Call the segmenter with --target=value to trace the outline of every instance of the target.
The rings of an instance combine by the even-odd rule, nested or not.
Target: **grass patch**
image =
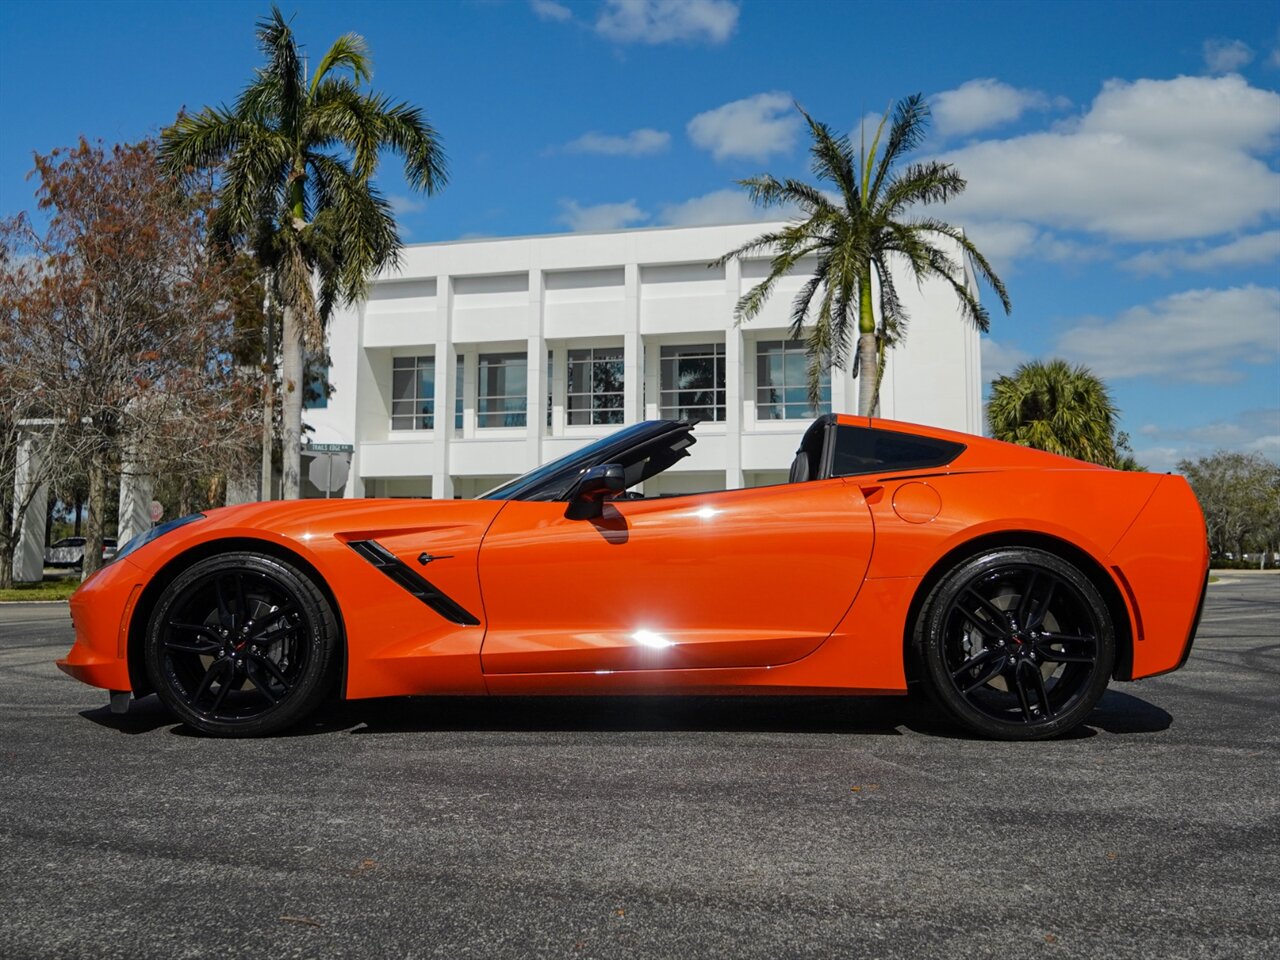
[[[66,600],[80,584],[79,576],[64,577],[49,578],[37,583],[20,583],[9,589],[0,589],[0,602],[9,601],[43,601]]]

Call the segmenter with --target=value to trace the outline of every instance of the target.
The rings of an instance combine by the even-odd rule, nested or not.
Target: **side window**
[[[837,431],[830,476],[835,477],[869,473],[940,467],[950,463],[966,448],[960,443],[878,429],[840,425]]]

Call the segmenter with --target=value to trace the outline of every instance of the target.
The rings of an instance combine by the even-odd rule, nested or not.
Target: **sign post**
[[[343,487],[348,478],[353,444],[339,444],[317,443],[307,445],[304,451],[311,455],[311,462],[308,469],[308,477],[314,486],[324,490],[326,499],[330,498],[334,491]]]

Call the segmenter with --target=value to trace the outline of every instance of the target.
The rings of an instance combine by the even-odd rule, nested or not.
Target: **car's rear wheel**
[[[338,638],[337,621],[327,600],[305,573],[284,561],[249,551],[212,556],[186,569],[164,590],[153,609],[146,636],[145,660],[148,677],[161,700],[183,722],[200,731],[218,736],[241,737],[275,733],[292,726],[312,712],[332,688]]]
[[[988,737],[1009,740],[1035,740],[1061,735],[1079,725],[1093,709],[1108,684],[1115,658],[1115,630],[1106,604],[1095,585],[1078,568],[1052,553],[1032,548],[1004,548],[966,559],[943,577],[930,592],[917,619],[914,638],[922,661],[925,684],[934,701],[969,730]]]

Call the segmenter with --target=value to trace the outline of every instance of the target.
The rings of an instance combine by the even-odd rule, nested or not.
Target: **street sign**
[[[164,512],[164,508],[160,501],[153,499],[150,504],[149,509],[150,518],[153,524],[158,522],[163,518]]]
[[[317,453],[345,453],[349,454],[353,452],[354,447],[350,444],[320,443],[309,443],[304,446],[305,451]]]
[[[308,468],[308,479],[320,490],[324,491],[327,497],[332,493],[342,489],[348,477],[349,471],[349,456],[345,453],[332,453],[323,452],[311,454],[311,462]]]

